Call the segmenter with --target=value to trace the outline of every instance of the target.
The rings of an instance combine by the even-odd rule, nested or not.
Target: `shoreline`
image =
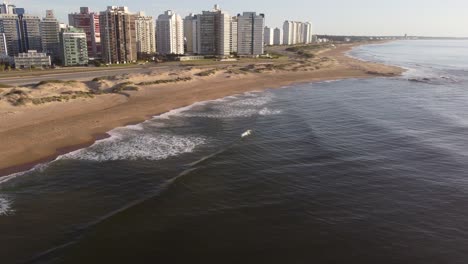
[[[359,79],[402,75],[404,69],[398,67],[363,61],[346,55],[352,48],[370,43],[359,43],[339,46],[335,49],[320,52],[320,56],[326,56],[334,59],[337,63],[329,69],[325,69],[315,72],[295,72],[261,73],[257,75],[242,76],[228,80],[219,76],[196,80],[186,83],[178,83],[146,88],[142,91],[123,99],[117,95],[105,95],[101,98],[79,102],[55,103],[47,105],[21,109],[19,118],[9,118],[6,114],[6,130],[2,131],[0,126],[0,138],[6,139],[6,146],[0,152],[0,178],[6,176],[30,170],[40,164],[51,162],[61,155],[90,146],[99,140],[109,137],[108,132],[118,127],[139,124],[156,116],[162,115],[174,110],[190,106],[196,103],[218,99],[233,95],[256,91],[260,92],[269,89],[276,89],[291,85],[348,79]],[[15,150],[14,146],[22,146]]]

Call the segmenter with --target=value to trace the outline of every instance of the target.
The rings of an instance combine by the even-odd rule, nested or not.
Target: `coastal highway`
[[[0,74],[0,83],[2,84],[14,86],[24,86],[36,84],[41,81],[54,80],[61,80],[68,81],[66,80],[89,81],[93,79],[93,78],[111,75],[127,74],[136,73],[147,73],[153,70],[173,68],[177,68],[179,66],[170,65],[163,66],[155,65],[151,66],[145,65],[146,66],[133,67],[129,67],[113,69],[108,69],[96,68],[95,70],[87,71],[80,71],[72,72],[68,71],[61,73],[61,70],[49,71],[43,74],[37,74],[35,73],[31,75],[11,77],[7,77],[3,78]]]

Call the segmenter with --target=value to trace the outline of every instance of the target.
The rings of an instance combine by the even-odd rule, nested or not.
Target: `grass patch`
[[[171,79],[159,80],[147,82],[143,82],[136,84],[139,86],[144,86],[162,84],[173,83],[189,81],[193,79],[190,77],[177,77],[179,78]]]
[[[77,83],[77,81],[73,80],[66,81],[58,80],[45,80],[47,81],[42,81],[36,84],[35,87],[38,87],[49,84],[60,84],[69,85]]]
[[[200,76],[204,77],[213,75],[218,71],[215,69],[210,69],[212,70],[208,70],[200,72],[195,75]]]
[[[5,84],[0,83],[0,88],[12,88],[12,86]]]

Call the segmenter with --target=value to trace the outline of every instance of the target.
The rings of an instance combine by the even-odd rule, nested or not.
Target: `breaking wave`
[[[0,197],[0,216],[8,215],[12,213],[11,206],[11,202],[8,198],[1,196]]]
[[[124,134],[114,132],[112,136],[109,140],[99,142],[88,148],[79,150],[62,156],[61,159],[71,159],[97,161],[135,160],[139,159],[148,160],[161,160],[184,153],[191,153],[196,147],[205,143],[206,139],[201,137],[191,136],[182,136],[162,134],[158,135],[142,134],[131,130]]]

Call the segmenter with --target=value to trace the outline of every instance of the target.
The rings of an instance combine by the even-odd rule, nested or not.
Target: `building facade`
[[[189,15],[185,17],[183,22],[184,28],[183,26],[185,52],[187,54],[193,54],[195,53],[196,45],[194,45],[194,44],[196,40],[196,28],[197,18],[198,17],[193,14],[189,14]]]
[[[72,27],[68,27],[70,28],[63,29],[60,34],[61,52],[61,59],[64,66],[83,66],[88,65],[89,61],[87,42],[87,36],[82,29]]]
[[[237,54],[238,52],[238,20],[237,16],[231,18],[231,24],[230,43],[230,53],[233,54]]]
[[[68,15],[69,25],[83,30],[86,35],[88,49],[88,53],[91,58],[101,58],[102,52],[100,27],[99,14],[91,12],[88,7],[81,7],[79,13],[73,13]]]
[[[262,13],[258,15],[254,12],[245,12],[241,15],[238,15],[238,55],[252,55],[254,56],[261,55],[264,53],[264,39],[265,17]]]
[[[10,56],[14,56],[20,53],[20,39],[21,35],[19,32],[19,19],[17,15],[13,14],[0,14],[0,32],[4,34],[6,49],[5,53]]]
[[[136,39],[137,45],[137,51],[138,55],[142,58],[147,57],[144,55],[155,54],[156,52],[156,48],[155,23],[152,16],[145,16],[144,12],[139,12],[136,17],[135,20]]]
[[[302,44],[307,44],[312,42],[312,26],[311,24],[307,22],[307,23],[292,21],[285,21],[283,27],[283,44],[287,45]]]
[[[225,57],[230,55],[231,49],[231,18],[229,14],[223,11],[216,5],[212,11],[203,11],[202,14],[198,15],[199,21],[197,31],[198,37],[198,47],[199,49],[197,53],[201,55],[209,55]]]
[[[25,53],[20,53],[16,56],[14,58],[14,63],[16,68],[32,68],[34,67],[39,68],[43,68],[50,67],[51,65],[51,57],[44,53],[39,53],[35,50],[31,50]]]
[[[282,29],[278,28],[275,28],[274,31],[274,42],[273,40],[274,45],[283,45],[283,33]]]
[[[106,11],[100,12],[100,26],[101,36],[102,56],[102,60],[107,63],[112,64],[131,63],[137,61],[137,49],[135,23],[136,15],[130,13],[126,7],[109,6]]]
[[[42,40],[40,28],[41,19],[37,16],[18,13],[19,22],[20,42],[20,52],[24,53],[30,50],[42,51]]]
[[[269,27],[265,27],[264,33],[264,37],[265,45],[268,46],[274,45],[274,29]]]
[[[41,20],[40,26],[42,42],[42,52],[43,52],[51,56],[51,57],[54,62],[58,62],[61,58],[60,53],[60,39],[59,41],[60,28],[59,21],[55,18],[53,10],[46,10],[46,17]]]
[[[175,54],[184,54],[184,34],[183,29],[184,27],[182,18],[177,14],[170,10],[168,10],[163,14],[158,17],[156,24],[156,31],[157,49],[158,53],[162,55]]]

